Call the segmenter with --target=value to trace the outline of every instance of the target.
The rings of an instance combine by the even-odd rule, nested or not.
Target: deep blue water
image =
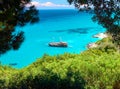
[[[0,57],[0,60],[2,64],[17,63],[17,65],[13,67],[20,68],[22,68],[33,62],[38,58],[39,58],[46,53],[50,55],[53,55],[62,54],[66,52],[73,53],[79,53],[87,49],[86,46],[88,43],[98,41],[96,40],[100,40],[96,38],[91,37],[95,34],[106,31],[101,26],[96,23],[92,22],[91,18],[92,16],[92,14],[83,12],[79,12],[79,14],[77,10],[40,10],[40,22],[33,25],[31,25],[29,24],[24,27],[20,28],[21,27],[16,27],[17,30],[21,30],[25,32],[25,41],[24,41],[19,49],[20,50],[14,51],[12,50],[8,52]],[[68,47],[66,48],[49,47],[48,44],[49,42],[54,41],[60,41],[60,40],[64,41],[68,43]]]

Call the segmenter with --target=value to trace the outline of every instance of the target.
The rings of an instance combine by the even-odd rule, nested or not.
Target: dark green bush
[[[1,65],[0,68],[0,89],[120,89],[119,84],[120,76],[119,78],[120,72],[119,70],[120,66],[120,55],[118,52],[112,51],[110,53],[100,50],[97,48],[95,49],[90,49],[81,53],[82,54],[71,54],[65,53],[67,54],[53,56],[45,55],[41,58],[37,60],[37,61],[26,67],[20,70],[7,67]]]

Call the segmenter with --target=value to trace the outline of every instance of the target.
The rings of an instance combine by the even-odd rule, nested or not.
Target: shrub
[[[102,51],[97,48],[96,49],[92,49],[85,51],[80,54],[68,54],[68,53],[61,55],[52,56],[46,55],[39,59],[35,62],[30,65],[29,66],[19,70],[8,67],[2,66],[1,64],[0,69],[0,88],[3,89],[119,89],[120,72],[119,67],[120,69],[120,57],[119,53],[111,51],[110,53],[103,51]]]

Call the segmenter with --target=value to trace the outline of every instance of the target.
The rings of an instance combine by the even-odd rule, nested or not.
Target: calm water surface
[[[88,43],[97,41],[98,39],[91,37],[95,34],[100,33],[98,32],[103,32],[106,30],[102,28],[102,27],[95,23],[91,21],[92,14],[87,13],[83,12],[79,12],[79,14],[77,10],[40,10],[40,22],[33,25],[26,25],[24,28],[16,27],[17,30],[21,30],[25,32],[25,41],[24,41],[19,49],[20,50],[14,51],[12,50],[1,56],[0,59],[1,63],[4,64],[17,63],[17,65],[13,67],[20,68],[22,68],[33,62],[38,58],[39,58],[46,53],[50,55],[53,55],[62,54],[66,52],[73,53],[79,53],[85,50],[86,50],[86,46]],[[68,47],[66,48],[49,47],[48,44],[49,42],[54,41],[60,41],[60,40],[64,41],[68,43]]]

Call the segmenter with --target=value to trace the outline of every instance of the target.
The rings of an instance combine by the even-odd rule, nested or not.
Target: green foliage
[[[62,55],[50,56],[46,54],[35,62],[28,66],[24,68],[19,70],[4,66],[1,65],[0,68],[0,88],[2,89],[6,88],[11,89],[114,89],[119,89],[120,82],[120,69],[119,71],[120,65],[120,56],[118,52],[114,52],[112,51],[108,53],[100,50],[98,49],[92,49],[85,51],[80,54],[72,54],[66,53]]]
[[[97,49],[101,50],[103,52],[111,53],[119,50],[115,44],[113,42],[111,37],[107,37],[109,38],[105,38],[95,43],[97,44],[98,44],[98,45]]]
[[[111,34],[114,42],[115,43],[118,45],[120,45],[120,7],[119,3],[120,5],[120,0],[66,0],[71,4],[73,3],[77,9],[78,8],[81,12],[81,9],[89,11],[92,9],[90,9],[91,7],[89,6],[93,5],[95,7],[93,8],[94,14],[93,12],[94,16],[92,18],[93,21],[96,22],[108,30],[106,31]],[[82,5],[84,5],[84,9],[79,7]]]
[[[24,40],[24,33],[21,31],[15,31],[15,27],[18,26],[23,26],[27,24],[28,23],[34,23],[38,21],[39,21],[38,15],[38,11],[34,6],[26,7],[26,4],[30,3],[30,0],[0,0],[0,55],[5,53],[9,50],[13,49],[16,50],[19,48],[21,44]]]

